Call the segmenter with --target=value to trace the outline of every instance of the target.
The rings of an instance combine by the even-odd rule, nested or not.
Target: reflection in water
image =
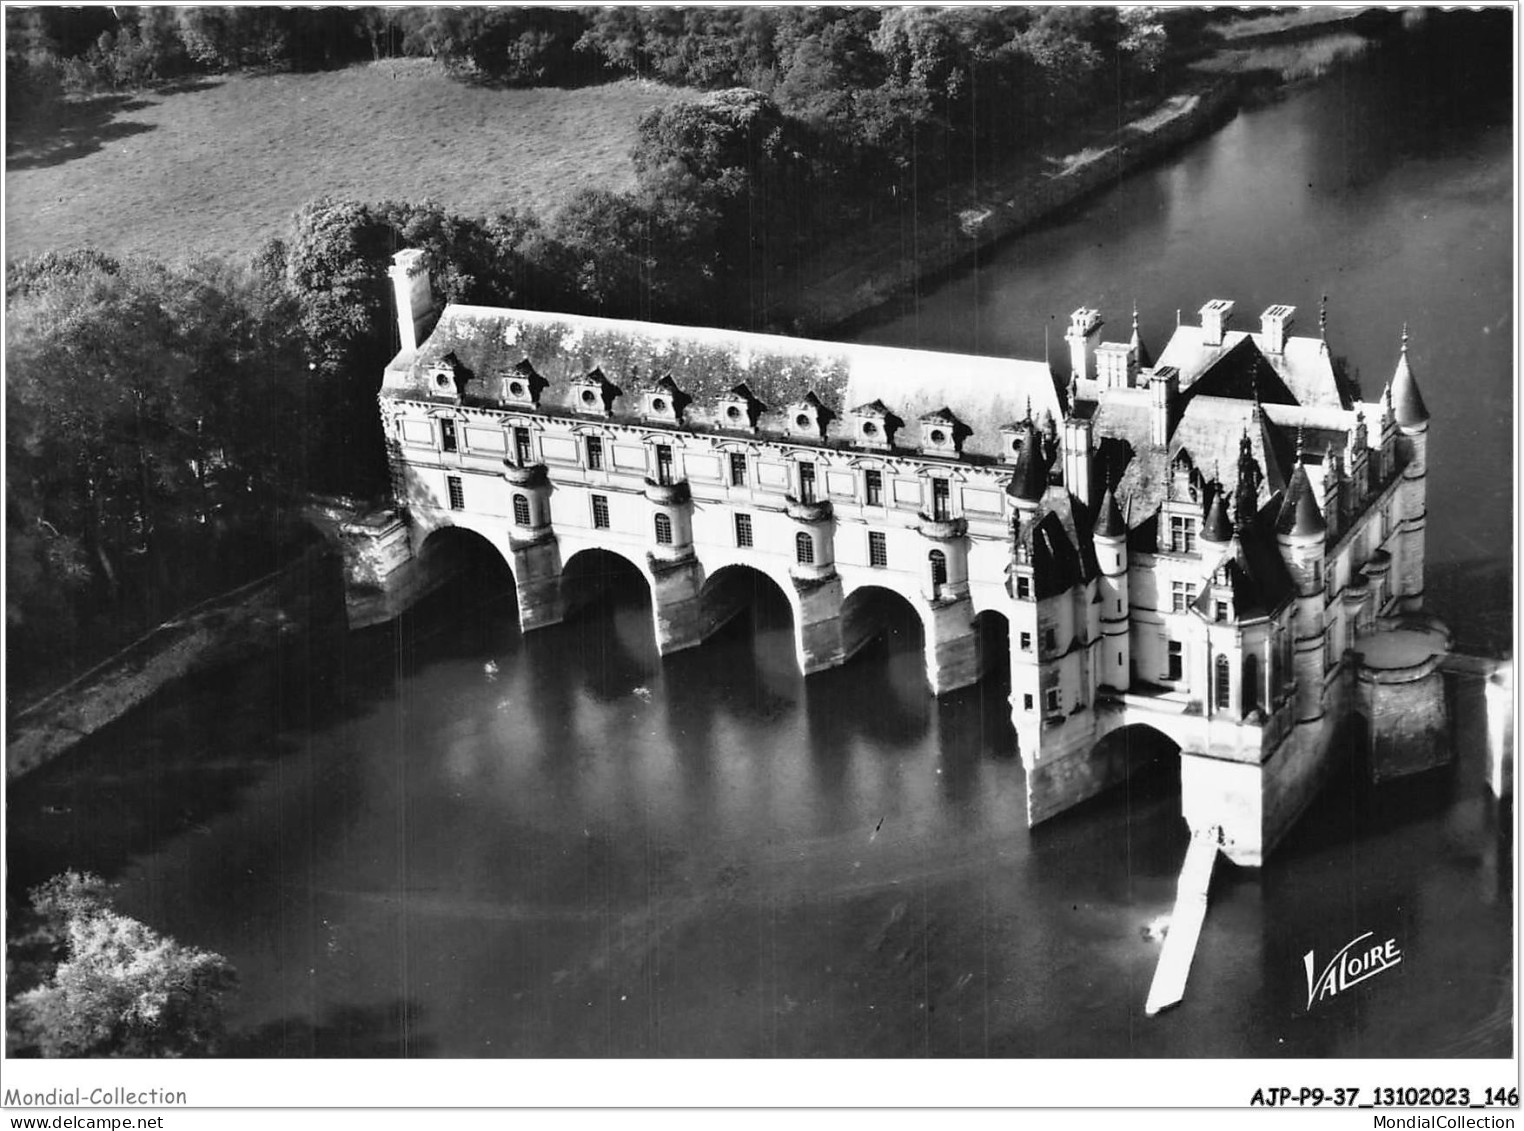
[[[244,989],[235,1022],[248,1055],[629,1056],[1284,1056],[1504,1055],[1510,1047],[1511,814],[1488,803],[1481,784],[1480,691],[1457,687],[1456,767],[1375,791],[1352,773],[1332,784],[1262,873],[1221,866],[1185,1004],[1153,1020],[1141,1014],[1159,948],[1144,928],[1170,911],[1186,838],[1172,760],[1031,833],[1025,827],[1025,783],[1008,722],[1008,674],[933,700],[913,616],[840,670],[799,677],[788,602],[761,585],[753,609],[701,648],[659,659],[645,582],[626,572],[567,624],[521,637],[501,565],[488,559],[468,582],[342,649],[280,656],[188,684],[9,792],[11,894],[66,866],[97,868],[120,881],[123,910],[236,963]],[[1438,563],[1506,560],[1507,467],[1508,335],[1477,332],[1509,305],[1508,242],[1477,244],[1509,228],[1507,144],[1484,121],[1381,171],[1365,160],[1339,191],[1304,187],[1338,159],[1316,130],[1350,129],[1380,110],[1380,67],[1242,115],[1221,133],[1102,198],[1073,222],[1019,241],[979,289],[996,304],[979,323],[988,349],[1043,328],[1019,325],[1010,312],[1147,300],[1145,328],[1169,323],[1174,305],[1226,293],[1248,308],[1332,291],[1339,337],[1354,357],[1388,360],[1402,316],[1411,317],[1435,424],[1430,549]],[[1399,940],[1402,966],[1308,1012],[1302,955],[1328,953],[1366,930]],[[964,283],[922,304],[923,344],[968,347]],[[1240,194],[1268,184],[1296,197],[1286,226],[1270,231],[1246,214]],[[1376,275],[1344,273],[1361,245],[1386,255]],[[1412,215],[1442,198],[1424,230]],[[1444,232],[1460,250],[1436,252]]]

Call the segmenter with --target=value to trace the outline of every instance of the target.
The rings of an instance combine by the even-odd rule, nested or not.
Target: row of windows
[[[522,466],[526,466],[533,462],[530,429],[519,426],[512,428],[513,449],[518,463]],[[459,452],[459,443],[456,420],[450,418],[440,418],[440,437],[442,450],[446,452]]]
[[[951,516],[949,482],[935,477],[932,481],[932,518],[946,522]],[[817,499],[817,472],[814,463],[799,462],[799,499],[811,503]],[[883,506],[883,472],[871,469],[864,472],[864,503],[869,506]],[[673,483],[673,454],[671,445],[655,445],[656,479],[660,484]],[[603,437],[585,436],[584,441],[585,464],[589,470],[602,470],[606,467]],[[515,455],[520,466],[533,463],[531,435],[529,428],[517,426],[512,429]],[[749,481],[747,456],[743,453],[729,453],[729,483],[735,487],[746,487]],[[441,442],[444,451],[455,452],[459,450],[455,419],[440,418]]]
[[[869,468],[864,473],[864,505],[876,507],[884,505],[883,472]],[[806,502],[817,501],[817,468],[812,462],[799,462],[799,500]],[[932,479],[933,517],[942,522],[950,518],[950,487],[945,479]],[[728,483],[734,487],[745,487],[749,485],[748,457],[745,453],[733,452],[728,455]],[[585,438],[586,467],[591,470],[601,470],[605,467],[603,441],[600,437],[590,436]],[[672,482],[672,450],[670,445],[655,445],[658,483]]]

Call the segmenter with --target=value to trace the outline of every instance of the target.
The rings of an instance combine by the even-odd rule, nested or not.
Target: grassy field
[[[302,203],[325,194],[368,200],[433,198],[463,213],[478,214],[512,205],[547,213],[581,186],[632,187],[629,153],[641,113],[681,97],[680,91],[635,81],[574,90],[498,90],[453,82],[430,60],[400,60],[317,74],[233,75],[214,78],[195,90],[106,99],[73,107],[67,119],[7,137],[5,233],[8,257],[89,244],[113,251],[141,250],[166,258],[199,253],[246,256],[269,235],[284,232],[289,217]]]

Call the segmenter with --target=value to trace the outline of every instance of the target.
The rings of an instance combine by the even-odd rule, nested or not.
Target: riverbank
[[[1240,83],[1236,76],[1221,76],[1170,97],[1149,112],[1115,129],[1095,129],[1079,136],[1082,144],[1064,153],[1027,156],[1011,162],[987,178],[922,195],[909,222],[900,215],[866,227],[826,248],[766,310],[765,322],[793,334],[818,335],[843,328],[856,319],[878,309],[898,295],[976,260],[980,252],[1050,217],[1219,125],[1237,109]]]
[[[894,299],[977,262],[980,253],[1057,216],[1094,193],[1142,169],[1226,123],[1242,105],[1272,97],[1321,78],[1331,67],[1364,54],[1375,36],[1392,25],[1391,14],[1376,9],[1300,10],[1271,17],[1228,21],[1212,29],[1221,44],[1190,62],[1185,88],[1118,126],[1099,116],[1077,132],[1067,149],[1015,158],[988,176],[921,195],[909,218],[902,213],[864,227],[824,247],[780,288],[781,294],[765,306],[763,323],[780,331],[814,337],[841,332],[876,315]]]
[[[294,563],[185,611],[18,714],[7,722],[6,775],[11,781],[70,751],[81,741],[115,723],[155,695],[192,675],[226,663],[239,661],[294,640],[334,620],[341,587],[336,561],[325,547],[310,548]],[[341,602],[336,613],[342,621]]]

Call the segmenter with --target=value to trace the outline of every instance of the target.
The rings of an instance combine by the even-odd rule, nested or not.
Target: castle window
[[[933,518],[937,521],[949,521],[949,485],[947,480],[934,477],[932,481],[933,507]]]
[[[532,461],[531,445],[529,429],[524,427],[515,427],[513,431],[516,456],[520,466],[528,466]]]
[[[1023,575],[1018,575],[1016,582],[1016,594],[1019,599],[1031,599],[1031,578]]]
[[[586,440],[586,461],[588,470],[601,470],[603,466],[603,446],[601,437],[589,436]]]
[[[1258,656],[1251,654],[1244,658],[1242,669],[1242,713],[1247,715],[1260,707],[1260,685]]]
[[[607,496],[599,494],[593,494],[591,498],[593,521],[594,528],[601,529],[608,529],[610,525],[609,509]]]
[[[1220,654],[1215,659],[1215,704],[1219,709],[1228,710],[1231,705],[1231,683],[1230,664],[1226,655]]]
[[[657,482],[664,485],[672,483],[672,449],[670,445],[656,445],[655,449],[657,470],[656,475]]]
[[[1196,588],[1194,584],[1180,581],[1171,581],[1172,612],[1179,613],[1186,613],[1194,602],[1196,595]]]
[[[869,559],[870,566],[882,568],[887,566],[887,553],[886,536],[885,532],[870,531],[868,535]]]
[[[1028,712],[1032,711],[1034,707],[1034,702],[1032,694],[1023,694],[1023,709]]]
[[[815,559],[813,539],[809,533],[801,532],[796,535],[796,558],[799,564],[813,564]]]
[[[743,487],[747,484],[747,456],[742,453],[732,453],[729,457],[730,481],[732,486]]]
[[[1056,635],[1055,630],[1051,628],[1043,629],[1043,647],[1046,652],[1051,653],[1056,651]]]
[[[1164,679],[1171,682],[1177,682],[1183,679],[1183,646],[1180,641],[1170,640],[1167,646],[1167,671]]]
[[[447,486],[450,510],[464,510],[463,485],[461,476],[447,476]]]
[[[813,462],[801,462],[799,466],[799,499],[803,502],[815,502],[815,478],[816,470]]]
[[[1195,520],[1189,517],[1176,515],[1170,517],[1170,547],[1172,552],[1179,553],[1195,553],[1196,541]]]
[[[516,525],[528,528],[531,524],[530,506],[527,497],[521,494],[514,494],[512,502],[514,521]]]
[[[1061,709],[1061,692],[1059,688],[1048,688],[1045,693],[1045,709],[1050,713],[1058,713]]]
[[[1032,633],[1023,631],[1019,636],[1020,650],[1024,652],[1030,652],[1032,648]]]
[[[1225,623],[1229,621],[1231,612],[1231,603],[1222,599],[1215,602],[1214,614],[1216,623]]]
[[[929,555],[932,585],[935,591],[947,583],[947,567],[945,554],[940,550],[932,550]]]
[[[736,514],[735,519],[735,530],[736,546],[743,548],[749,548],[754,545],[752,523],[752,516],[748,514]]]
[[[458,445],[456,429],[456,423],[453,419],[445,418],[440,421],[442,451],[453,452],[458,451]]]
[[[662,512],[654,517],[655,540],[659,544],[673,544],[673,531],[671,518]]]
[[[878,507],[882,505],[882,472],[875,470],[867,470],[865,474],[865,499],[866,505]]]

